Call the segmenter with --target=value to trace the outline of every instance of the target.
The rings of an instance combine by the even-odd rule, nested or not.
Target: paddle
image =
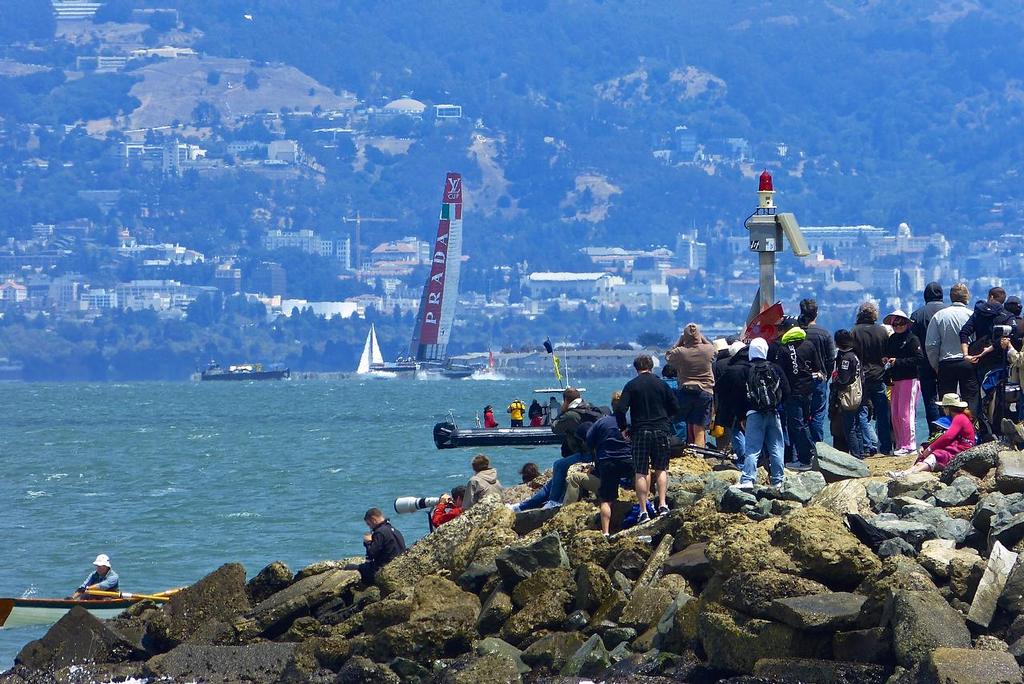
[[[114,598],[135,599],[146,599],[156,601],[169,601],[170,595],[179,590],[175,589],[164,593],[155,595],[147,594],[136,594],[125,592],[118,592],[98,590],[87,590],[87,594],[98,596]]]

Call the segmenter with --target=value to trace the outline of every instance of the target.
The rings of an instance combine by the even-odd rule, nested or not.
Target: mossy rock
[[[513,605],[517,608],[522,608],[535,596],[546,593],[563,590],[572,595],[576,594],[577,587],[572,570],[566,567],[558,567],[556,568],[542,568],[518,584],[512,592]]]

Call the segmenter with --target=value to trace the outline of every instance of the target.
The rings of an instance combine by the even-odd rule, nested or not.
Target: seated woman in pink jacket
[[[976,434],[968,404],[955,393],[946,393],[937,404],[951,419],[950,427],[941,435],[920,451],[915,464],[908,469],[901,471],[893,471],[889,473],[890,477],[899,478],[913,473],[943,470],[956,455],[976,445]]]

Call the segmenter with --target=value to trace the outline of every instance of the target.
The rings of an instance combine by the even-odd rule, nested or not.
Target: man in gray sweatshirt
[[[938,396],[956,392],[962,397],[973,397],[979,393],[979,385],[973,364],[965,360],[961,346],[960,331],[971,316],[971,310],[967,305],[970,297],[967,285],[958,282],[950,288],[951,305],[936,312],[928,324],[925,345],[925,349],[930,365],[937,373],[937,390]]]

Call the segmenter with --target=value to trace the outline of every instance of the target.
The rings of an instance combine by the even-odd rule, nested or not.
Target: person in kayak
[[[99,554],[93,562],[95,569],[77,589],[71,598],[78,599],[82,598],[89,599],[101,599],[105,597],[91,596],[87,593],[92,590],[114,592],[118,591],[119,579],[118,574],[112,570],[109,556],[105,554]]]

